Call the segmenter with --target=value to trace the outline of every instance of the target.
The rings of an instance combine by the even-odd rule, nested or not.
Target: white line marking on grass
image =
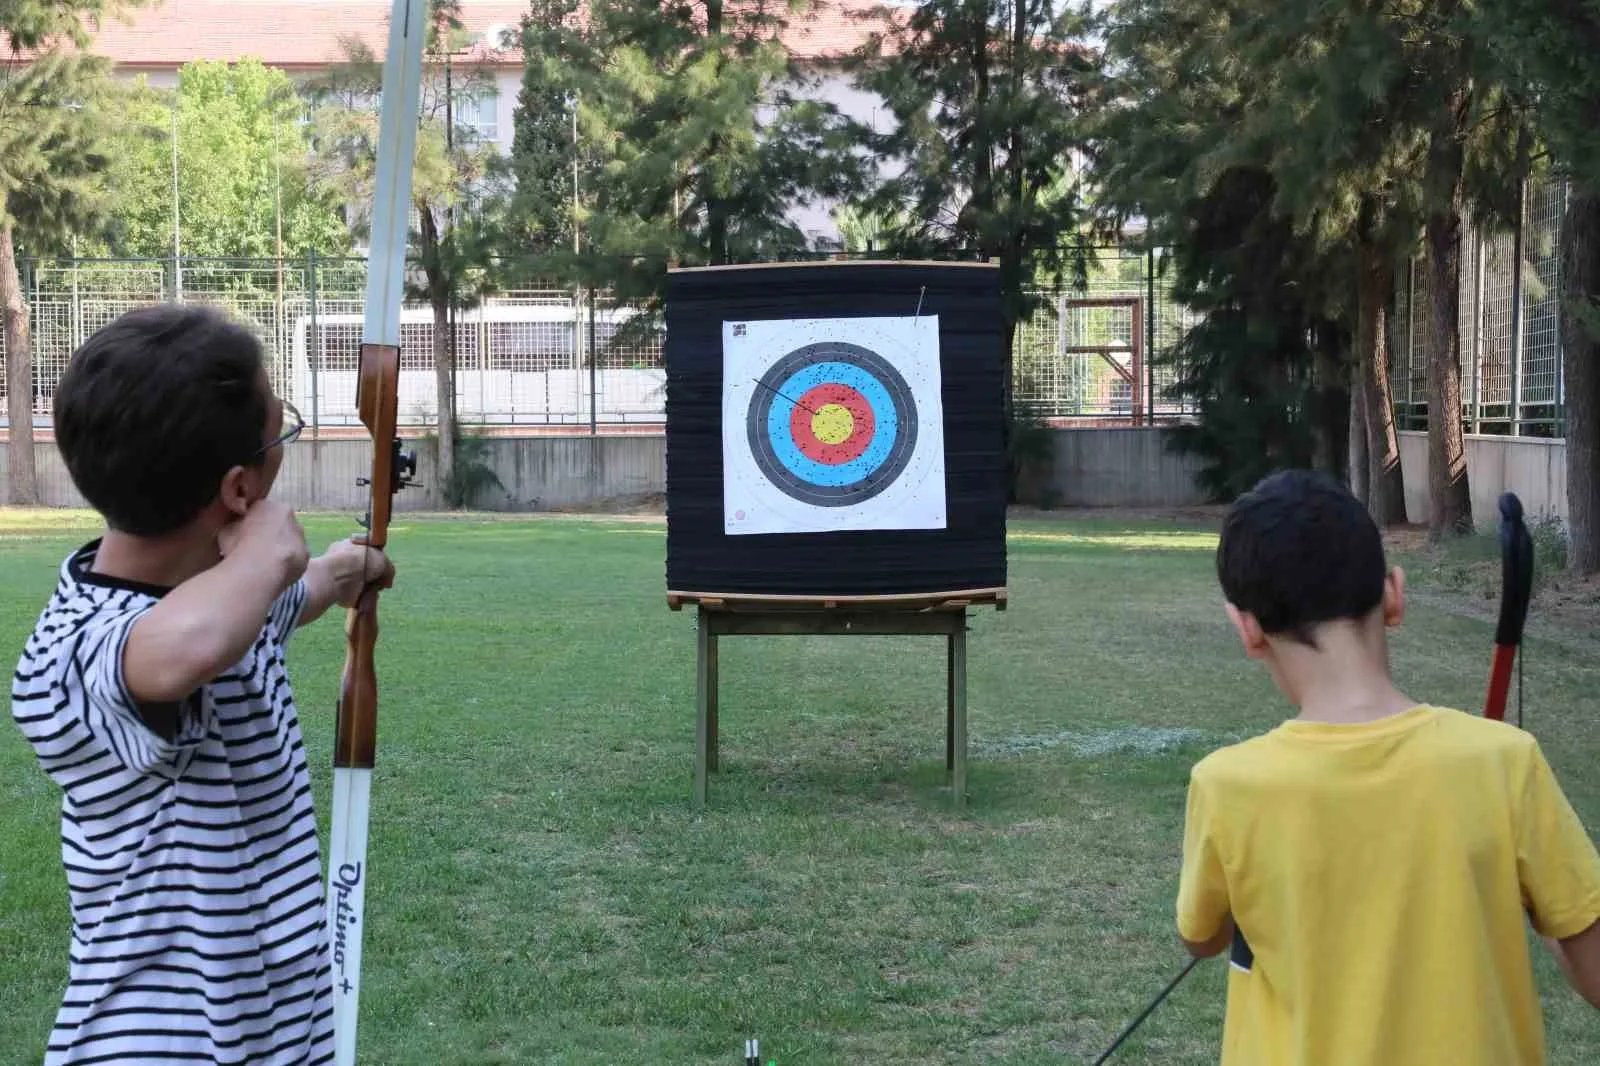
[[[1161,754],[1189,745],[1221,746],[1236,739],[1192,728],[1128,726],[1116,729],[1096,732],[1064,731],[1052,734],[1020,735],[973,741],[974,752],[987,755],[1019,755],[1065,747],[1076,757],[1091,758],[1114,754],[1154,755]]]

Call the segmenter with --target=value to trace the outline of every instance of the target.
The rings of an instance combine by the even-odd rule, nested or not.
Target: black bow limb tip
[[[1534,563],[1532,538],[1525,525],[1522,505],[1516,494],[1507,492],[1500,497],[1499,508],[1501,517],[1499,534],[1502,563],[1502,593],[1499,619],[1496,627],[1488,691],[1485,706],[1485,716],[1497,720],[1504,719],[1513,666],[1517,661],[1531,598]],[[1518,714],[1521,718],[1521,696],[1519,687]]]

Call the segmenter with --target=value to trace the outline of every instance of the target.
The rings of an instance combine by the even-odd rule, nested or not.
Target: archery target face
[[[937,316],[724,322],[723,328],[724,371],[723,400],[724,529],[729,535],[870,530],[942,529],[946,527],[944,446]]]

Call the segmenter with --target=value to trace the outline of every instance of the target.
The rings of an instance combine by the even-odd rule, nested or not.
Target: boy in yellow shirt
[[[1224,526],[1216,562],[1229,616],[1249,656],[1263,663],[1299,714],[1268,733],[1211,754],[1192,769],[1177,912],[1178,931],[1193,955],[1231,954],[1222,1066],[1544,1066],[1542,1010],[1532,972],[1524,916],[1547,941],[1574,987],[1600,1008],[1600,857],[1532,737],[1508,724],[1412,701],[1391,681],[1385,630],[1402,621],[1405,575],[1386,568],[1380,534],[1359,501],[1327,477],[1291,470],[1268,477],[1233,506]]]

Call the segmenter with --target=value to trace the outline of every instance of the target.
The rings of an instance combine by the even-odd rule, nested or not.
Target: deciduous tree
[[[486,91],[486,77],[473,68],[457,69],[452,61],[469,46],[461,32],[458,0],[432,0],[412,185],[412,204],[417,224],[412,231],[411,258],[423,280],[408,289],[408,296],[427,300],[434,314],[432,352],[436,384],[439,470],[448,483],[456,478],[455,446],[459,435],[454,402],[454,369],[450,337],[451,307],[474,302],[491,281],[487,265],[489,246],[472,214],[485,193],[484,183],[495,148],[478,140],[467,125],[456,120],[455,111],[461,100]],[[354,231],[363,233],[370,224],[362,212],[372,201],[376,170],[379,116],[376,105],[382,89],[382,64],[362,42],[342,40],[343,61],[309,86],[316,104],[314,173],[346,203]],[[499,42],[480,42],[480,46],[497,47]]]
[[[173,252],[173,195],[177,195],[180,252],[186,257],[261,258],[302,255],[313,249],[326,255],[347,252],[352,242],[335,197],[312,178],[311,141],[303,121],[305,105],[289,75],[252,58],[230,63],[195,61],[180,68],[176,90],[156,89],[140,82],[119,89],[109,100],[115,128],[115,149],[110,176],[115,198],[115,225],[94,250],[123,255],[158,257]]]

